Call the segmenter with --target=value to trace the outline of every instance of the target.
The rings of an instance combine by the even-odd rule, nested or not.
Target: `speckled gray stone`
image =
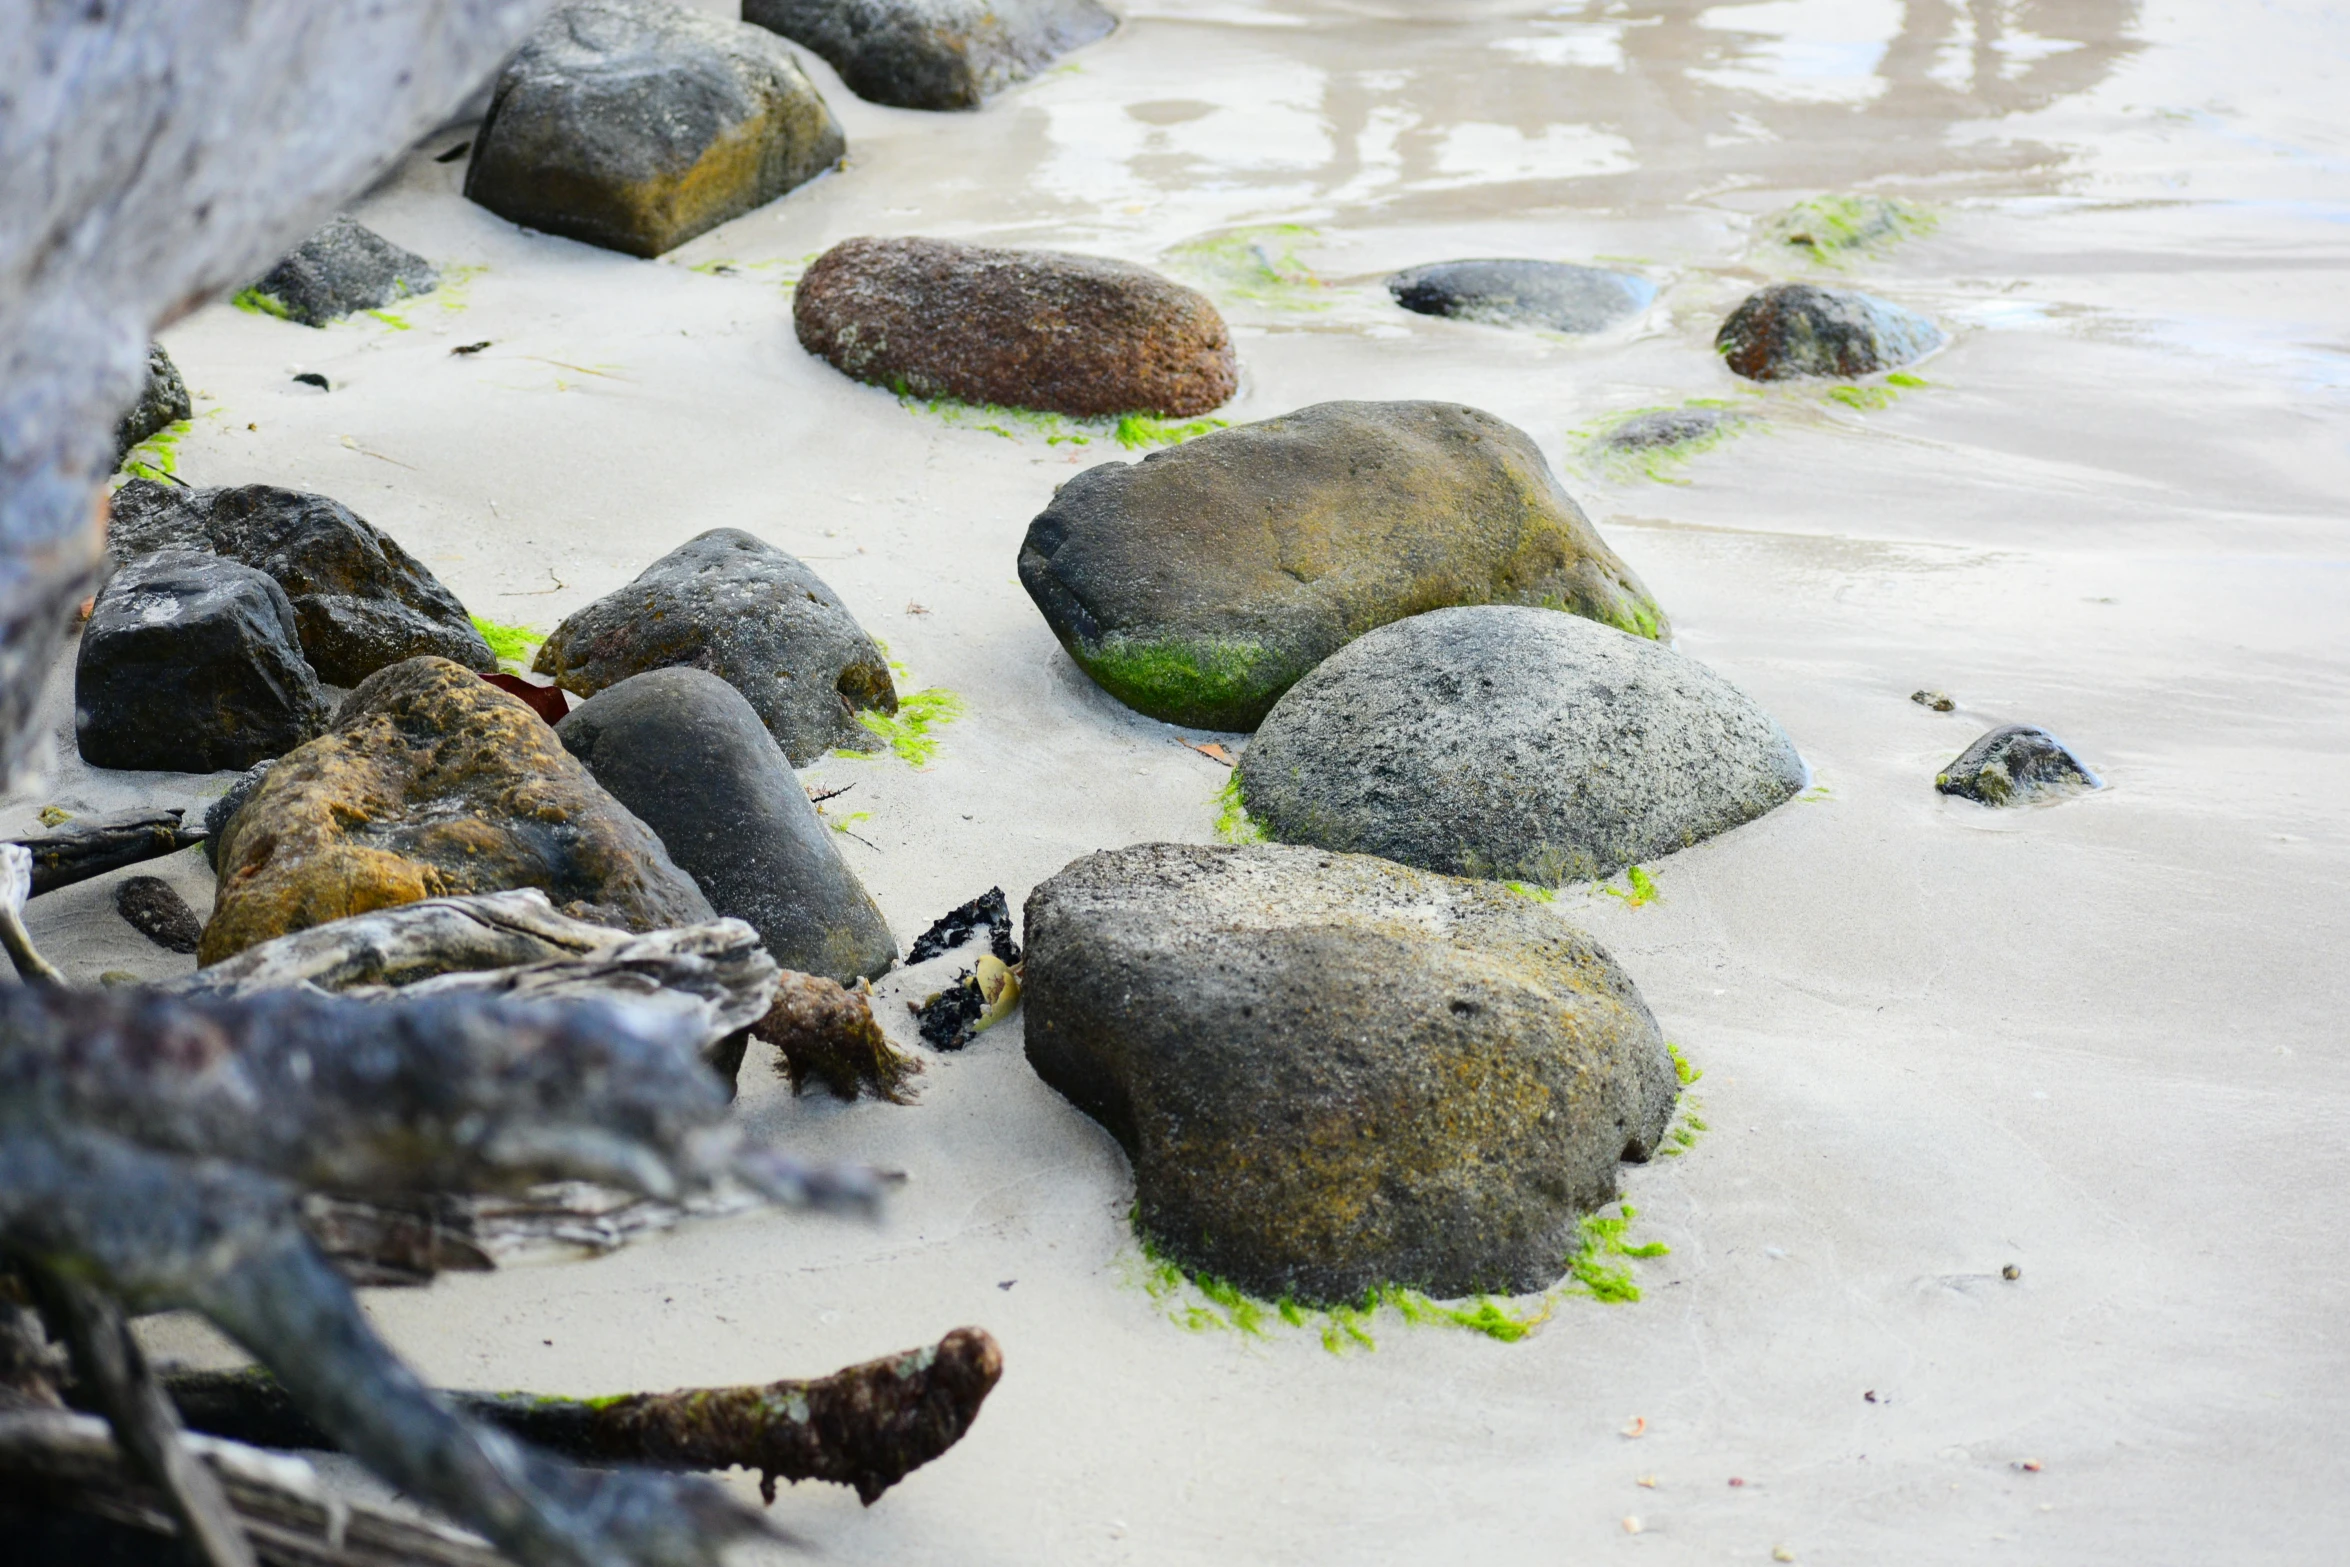
[[[436,289],[439,272],[428,260],[390,242],[347,216],[337,215],[276,264],[254,289],[276,303],[290,320],[318,328],[357,311],[381,309],[402,298]]]
[[[1025,1049],[1039,1076],[1116,1137],[1133,1161],[1139,1228],[1176,1260],[1262,1296],[1336,1303],[1392,1283],[1443,1296],[1543,1289],[1563,1273],[1579,1214],[1615,1196],[1620,1160],[1648,1158],[1665,1133],[1679,1087],[1668,1049],[1632,982],[1599,945],[1541,905],[1493,884],[1429,875],[1381,860],[1295,848],[1148,844],[1084,856],[1039,886],[1026,902]]]
[[[1399,305],[1417,313],[1508,327],[1586,334],[1605,330],[1643,311],[1655,299],[1656,286],[1637,275],[1565,263],[1518,259],[1439,262],[1397,273],[1388,280],[1388,289]]]
[[[1986,732],[1941,771],[1936,780],[1937,791],[1991,806],[2018,806],[2051,802],[2104,787],[2102,780],[2060,741],[2043,729],[2022,725],[2005,725]]]
[[[1783,729],[1742,692],[1700,662],[1570,614],[1508,605],[1437,610],[1369,633],[1326,661],[1282,698],[1252,741],[1237,770],[1249,813],[1282,841],[1374,854],[1432,870],[1553,885],[1597,877],[1680,850],[1761,815],[1802,790],[1806,768]]]
[[[1743,301],[1721,325],[1714,345],[1734,373],[1751,380],[1764,381],[1811,377],[1851,378],[1896,369],[1925,357],[1947,343],[1947,335],[1931,321],[1900,306],[1868,294],[1801,283],[1770,284]]]

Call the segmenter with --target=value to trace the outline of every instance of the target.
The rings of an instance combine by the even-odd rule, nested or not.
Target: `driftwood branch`
[[[740,1467],[761,1472],[763,1495],[772,1502],[775,1480],[821,1480],[853,1486],[868,1506],[907,1473],[944,1453],[966,1432],[1001,1374],[1001,1350],[985,1331],[961,1327],[934,1345],[847,1368],[824,1378],[586,1400],[499,1393],[454,1392],[441,1395],[454,1410],[564,1457],[595,1464],[624,1463],[697,1470]],[[263,1370],[167,1373],[164,1384],[190,1427],[259,1446],[316,1449],[334,1445]]]
[[[750,1028],[751,1036],[774,1046],[780,1053],[795,1096],[817,1083],[842,1100],[854,1100],[862,1093],[903,1105],[915,1098],[911,1078],[922,1070],[921,1061],[892,1047],[872,1016],[869,997],[825,978],[787,971],[782,974],[772,1008]]]
[[[130,865],[157,858],[203,841],[204,834],[184,829],[182,809],[141,809],[72,821],[46,833],[7,840],[24,848],[32,858],[30,895],[37,896]]]
[[[23,911],[30,894],[31,855],[18,844],[0,844],[0,948],[6,951],[20,980],[54,985],[64,983],[62,974],[36,952],[23,922]]]

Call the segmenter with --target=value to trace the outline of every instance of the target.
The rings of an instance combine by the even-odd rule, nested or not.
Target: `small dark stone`
[[[438,284],[438,270],[427,260],[394,244],[346,216],[337,215],[283,259],[254,287],[256,292],[275,302],[290,320],[318,328],[357,311],[384,308],[400,298],[432,291]],[[294,378],[326,388],[325,377],[305,373]]]
[[[743,0],[742,19],[774,31],[813,50],[835,68],[851,91],[866,100],[903,108],[934,110],[973,109],[987,96],[1039,73],[1062,54],[1109,35],[1118,19],[1094,0]]]
[[[283,589],[266,574],[236,562],[188,550],[165,550],[124,566],[99,595],[83,635],[75,672],[76,737],[81,756],[93,766],[197,772],[246,767],[291,749],[323,730],[329,713],[316,676],[300,649],[295,612]]]
[[[652,564],[630,584],[574,613],[559,625],[537,652],[532,669],[584,698],[649,669],[691,665],[731,683],[747,698],[794,766],[806,765],[830,749],[878,750],[883,742],[857,721],[859,711],[897,712],[897,696],[885,655],[826,583],[798,559],[738,529],[715,529],[698,536]]]
[[[1603,449],[1619,452],[1635,452],[1673,446],[1704,438],[1740,422],[1738,416],[1725,410],[1692,408],[1658,410],[1633,416],[1608,430],[1597,442]]]
[[[915,941],[905,960],[910,967],[952,951],[978,936],[984,936],[992,953],[1009,967],[1021,962],[1020,950],[1012,935],[1012,923],[1005,894],[1000,887],[996,887],[941,917]]]
[[[218,847],[222,841],[229,823],[275,765],[275,759],[265,759],[253,765],[231,783],[227,791],[207,808],[204,818],[205,838],[203,851],[217,874],[219,867]]]
[[[1938,712],[1952,712],[1956,706],[1954,699],[1939,690],[1922,689],[1912,693],[1910,698],[1912,702]]]
[[[847,144],[839,125],[783,41],[764,29],[656,0],[576,0],[549,16],[503,69],[466,173],[465,196],[517,224],[643,257],[657,256],[812,179],[841,162]]]
[[[610,794],[653,830],[676,865],[692,876],[717,913],[749,922],[782,967],[846,984],[887,972],[898,952],[880,912],[840,852],[755,710],[732,685],[703,669],[660,668],[619,682],[582,704],[556,727],[556,736]]]
[[[1131,263],[1054,251],[1001,249],[919,237],[858,238],[841,241],[811,265],[793,294],[794,324],[801,346],[857,379],[928,398],[942,397],[1089,417],[1141,412],[1186,417],[1205,414],[1231,398],[1237,386],[1236,362],[1226,324],[1207,296]]]
[[[465,156],[472,146],[471,140],[459,143],[436,155],[433,161],[443,164],[452,163]]]
[[[2032,726],[2006,725],[1983,734],[1936,777],[1937,791],[1991,806],[2016,806],[2060,799],[2104,787],[2102,780],[2047,731]]]
[[[124,414],[116,428],[116,462],[119,466],[134,447],[167,429],[172,423],[192,417],[192,402],[181,375],[160,344],[151,342],[148,349],[146,379],[139,398]]]
[[[456,598],[394,540],[331,498],[264,485],[193,491],[135,479],[115,493],[109,548],[119,562],[161,548],[202,548],[268,573],[286,591],[295,609],[303,652],[324,681],[352,687],[379,669],[415,656],[441,656],[485,672],[497,668],[496,659]]]
[[[489,339],[453,347],[450,351],[452,356],[470,356],[479,353],[493,345]]]
[[[149,874],[125,879],[116,889],[116,907],[126,922],[157,945],[175,953],[190,954],[196,952],[202,935],[202,923],[181,896],[165,881]]]
[[[1563,263],[1498,259],[1441,262],[1396,273],[1387,282],[1398,305],[1417,313],[1508,327],[1543,329],[1580,334],[1598,332],[1636,315],[1655,299],[1656,286],[1636,275]]]
[[[1715,346],[1733,372],[1749,380],[1768,381],[1805,377],[1849,378],[1892,370],[1921,359],[1949,341],[1940,328],[1920,315],[1868,294],[1801,283],[1770,284],[1745,300],[1728,316],[1716,335]]]
[[[322,374],[314,372],[296,373],[292,378],[295,383],[310,385],[323,391],[331,389],[328,378]]]
[[[952,985],[928,998],[917,1010],[919,1034],[925,1043],[941,1051],[958,1051],[967,1046],[975,1036],[976,1026],[985,1011],[985,1002],[974,975],[965,973]]]

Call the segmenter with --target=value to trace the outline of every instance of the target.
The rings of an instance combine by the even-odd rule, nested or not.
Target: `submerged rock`
[[[1018,562],[1021,581],[1072,658],[1108,692],[1136,710],[1165,721],[1228,731],[1254,728],[1285,690],[1331,654],[1370,628],[1450,604],[1497,602],[1552,606],[1650,637],[1663,634],[1665,617],[1642,583],[1597,534],[1525,432],[1477,409],[1437,402],[1335,402],[1202,437],[1133,463],[1096,466],[1066,483],[1028,529]]]
[[[517,224],[644,257],[658,256],[711,228],[773,200],[838,164],[847,148],[841,128],[787,46],[767,30],[656,0],[574,0],[544,22],[501,73],[474,145],[464,187],[467,197]]]
[[[300,324],[319,327],[358,311],[384,308],[401,298],[433,291],[439,280],[437,269],[425,258],[403,249],[344,215],[337,215],[278,263],[252,290],[264,307]]]
[[[94,767],[199,772],[244,768],[292,749],[320,732],[328,717],[326,699],[299,646],[295,613],[283,590],[267,575],[239,563],[192,551],[167,549],[121,569],[98,595],[83,634],[75,672],[75,721],[78,752]]]
[[[821,55],[860,98],[897,107],[930,110],[971,109],[1002,88],[1037,75],[1061,55],[1110,34],[1118,19],[1094,0],[743,0],[742,19],[781,34]]]
[[[1280,840],[1371,854],[1436,871],[1553,885],[1595,878],[1677,851],[1752,819],[1793,797],[1806,783],[1805,766],[1784,731],[1744,693],[1705,666],[1663,647],[1572,616],[1508,605],[1438,610],[1371,631],[1320,665],[1276,704],[1239,763],[1237,773],[1250,816]]]
[[[163,547],[206,550],[264,571],[285,590],[294,608],[304,655],[326,683],[350,688],[380,669],[414,656],[443,656],[483,672],[496,669],[497,661],[457,598],[392,538],[329,497],[262,485],[198,491],[136,479],[121,487],[114,499],[108,549],[121,562]]]
[[[1658,450],[1706,440],[1743,422],[1738,415],[1727,410],[1698,407],[1684,407],[1640,413],[1624,420],[1604,432],[1595,443],[1604,451],[1629,454]]]
[[[1878,248],[1917,233],[1929,232],[1937,222],[1931,210],[1915,203],[1870,193],[1822,196],[1799,202],[1770,217],[1763,232],[1775,242],[1806,252],[1832,263],[1848,252]]]
[[[192,402],[182,376],[160,343],[149,343],[146,376],[139,398],[122,416],[117,425],[115,462],[118,468],[136,446],[167,429],[172,423],[193,417]]]
[[[1941,771],[1936,780],[1937,791],[1991,806],[2019,806],[2052,801],[2103,788],[2103,781],[2049,732],[2032,726],[2005,725],[1986,732]]]
[[[618,801],[653,830],[673,861],[692,877],[716,913],[750,923],[781,967],[847,984],[886,973],[898,954],[883,915],[835,847],[835,841],[756,712],[734,686],[700,669],[666,667],[613,684],[569,714],[555,729],[560,741]]]
[[[226,823],[218,850],[219,890],[198,957],[208,965],[262,941],[351,915],[440,896],[537,887],[566,915],[617,928],[651,930],[705,922],[716,917],[692,880],[673,863],[652,831],[605,791],[528,706],[446,659],[417,658],[378,672],[345,697],[327,733],[281,758]]]
[[[1936,324],[1902,307],[1864,293],[1800,283],[1778,283],[1750,295],[1723,321],[1714,345],[1734,373],[1751,380],[1768,381],[1805,377],[1851,378],[1896,369],[1925,357],[1949,341]]]
[[[1418,313],[1509,327],[1542,329],[1581,334],[1598,332],[1636,315],[1655,299],[1656,286],[1637,275],[1555,262],[1496,259],[1436,263],[1396,273],[1387,284],[1398,305]]]
[[[744,694],[794,767],[808,764],[829,749],[879,750],[883,742],[857,721],[859,712],[896,713],[897,697],[885,655],[828,585],[797,558],[740,530],[721,527],[702,534],[657,560],[631,583],[571,615],[541,644],[532,668],[583,698],[647,670],[681,665],[707,670]]]
[[[1342,1302],[1389,1283],[1444,1296],[1543,1289],[1563,1273],[1580,1214],[1614,1197],[1620,1159],[1646,1160],[1664,1135],[1679,1089],[1667,1047],[1632,982],[1597,944],[1530,901],[1491,884],[1431,876],[1376,859],[1293,848],[1153,844],[1085,856],[1038,887],[1027,902],[1026,1052],[1039,1075],[1118,1139],[1134,1164],[1138,1228],[1177,1260],[1262,1296]]]
[[[1231,398],[1238,381],[1226,323],[1206,296],[1131,263],[1059,252],[1003,249],[934,239],[859,237],[836,244],[811,266],[793,293],[794,324],[802,346],[852,377],[927,398],[945,397],[1087,417],[1143,412],[1173,417],[1204,414]]]

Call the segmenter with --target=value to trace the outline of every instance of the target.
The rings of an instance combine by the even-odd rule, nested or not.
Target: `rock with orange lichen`
[[[345,699],[326,733],[281,758],[225,826],[218,849],[219,889],[199,951],[200,963],[214,963],[262,941],[352,915],[432,897],[537,887],[566,914],[621,928],[648,930],[709,921],[713,911],[692,879],[674,864],[653,832],[602,789],[530,707],[453,662],[425,656],[394,665],[368,678]]]

